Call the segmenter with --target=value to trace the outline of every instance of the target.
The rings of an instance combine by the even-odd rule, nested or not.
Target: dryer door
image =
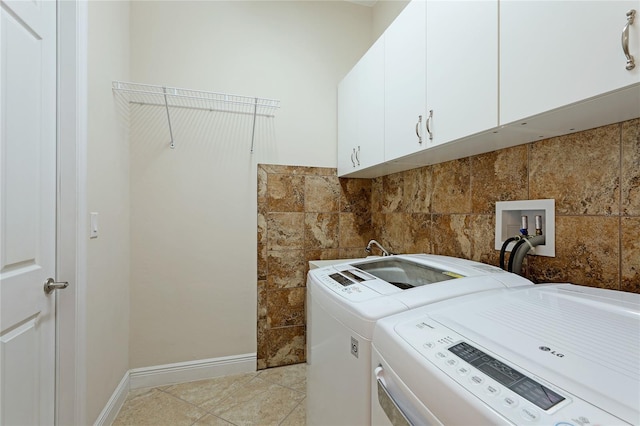
[[[373,383],[371,391],[372,425],[379,426],[439,426],[443,425],[427,407],[418,399],[389,366],[374,347],[372,351]]]

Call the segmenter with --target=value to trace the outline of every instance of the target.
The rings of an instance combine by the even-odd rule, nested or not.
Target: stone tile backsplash
[[[620,211],[621,140],[621,124],[615,124],[579,133],[545,140],[529,145],[529,194],[531,199],[556,198],[556,215],[618,215]]]
[[[640,292],[640,244],[635,237],[640,214],[640,118],[585,131],[373,179],[372,213],[375,237],[398,253],[421,251],[461,257],[498,265],[498,252],[494,249],[495,201],[554,198],[556,203],[556,258],[529,256],[525,262],[526,276],[536,282],[573,282],[577,284]],[[431,228],[417,231],[411,217],[424,210],[427,205],[429,217],[422,220]],[[427,183],[418,192],[415,188],[418,178]],[[404,203],[396,201],[404,195]],[[416,240],[416,231],[421,236]]]
[[[306,358],[305,349],[305,314],[306,276],[309,260],[365,257],[364,247],[372,236],[371,215],[371,180],[339,179],[334,168],[324,168],[266,165],[260,164],[258,170],[258,369],[304,362]]]
[[[307,264],[308,260],[364,257],[365,244],[373,237],[394,253],[422,252],[460,257],[498,265],[498,251],[494,249],[495,201],[554,198],[556,203],[556,257],[528,256],[523,269],[526,276],[535,282],[566,282],[640,293],[640,241],[637,236],[640,225],[640,118],[590,130],[372,179],[338,179],[334,168],[258,165],[258,369],[305,361],[305,320],[304,307]]]

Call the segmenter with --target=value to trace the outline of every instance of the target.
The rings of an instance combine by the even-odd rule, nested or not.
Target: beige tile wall
[[[421,252],[455,256],[498,265],[498,252],[494,248],[495,201],[552,198],[556,200],[556,258],[528,256],[524,266],[525,274],[535,282],[572,282],[583,285],[640,292],[640,241],[637,236],[640,228],[640,118],[591,130],[368,180],[337,178],[335,169],[286,166],[258,165],[258,369],[305,361],[305,279],[308,260],[359,257],[369,239],[374,238],[396,254]]]
[[[371,180],[339,179],[334,168],[322,168],[272,165],[258,165],[258,369],[296,363],[305,362],[305,317],[306,275],[309,260],[365,257],[364,248],[372,235],[371,218]]]
[[[640,120],[636,119],[587,131],[550,139],[374,179],[372,185],[372,219],[376,238],[396,253],[423,252],[461,257],[497,265],[499,252],[494,249],[495,201],[553,198],[556,204],[556,257],[529,256],[525,270],[527,276],[536,282],[572,282],[584,285],[640,292],[640,243],[637,237],[640,221]]]

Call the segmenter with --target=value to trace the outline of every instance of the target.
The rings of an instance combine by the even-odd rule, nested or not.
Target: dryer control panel
[[[443,372],[455,382],[513,423],[518,424],[570,426],[586,426],[624,423],[618,418],[548,383],[544,379],[516,366],[483,348],[428,317],[421,320],[408,322],[396,325],[395,330],[397,334],[425,358],[434,367]]]

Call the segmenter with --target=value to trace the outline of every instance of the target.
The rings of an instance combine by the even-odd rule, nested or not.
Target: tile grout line
[[[283,419],[277,424],[281,425],[286,421],[301,404],[305,402],[306,396],[300,401],[291,409],[287,415],[283,417]]]
[[[205,410],[205,414],[196,420],[191,424],[191,426],[195,426],[197,424],[202,420],[208,416],[212,416],[223,421],[232,425],[237,426],[236,424],[209,412]]]
[[[299,394],[303,395],[302,399],[295,405],[294,410],[300,403],[306,399],[306,393],[301,392],[284,385],[266,379],[258,376],[263,375],[264,370],[262,370],[252,378],[246,382],[242,384],[239,388],[226,398],[221,401],[222,402],[227,400],[233,395],[237,394],[242,391],[245,386],[257,379],[264,382],[270,386],[278,386],[289,390]],[[196,407],[204,410],[208,413],[229,423],[234,425],[236,424],[226,418],[216,414],[197,405]],[[236,404],[234,407],[243,406],[250,401],[268,392],[268,389],[266,389],[253,397],[248,401]],[[280,423],[290,415],[293,410],[291,410],[283,419]],[[202,403],[203,405],[206,401]]]
[[[622,259],[623,255],[623,246],[622,242],[623,234],[622,230],[623,216],[622,194],[623,190],[623,178],[624,158],[623,154],[624,134],[624,126],[621,122],[619,126],[619,164],[618,177],[619,187],[618,194],[619,192],[618,209],[618,290],[622,290],[623,278],[623,263]]]
[[[237,424],[230,420],[207,409],[202,407],[205,403],[212,400],[214,398],[210,398],[202,402],[200,405],[191,404],[198,408],[203,410],[209,414],[226,422],[235,425]],[[220,404],[228,400],[233,396],[237,394],[248,384],[257,378],[260,374],[259,373],[247,381],[242,383],[239,388],[235,390],[229,395],[219,401]],[[248,401],[244,401],[233,406],[242,406],[248,402]],[[255,396],[261,395],[266,392],[266,389],[265,391]]]
[[[180,402],[185,403],[202,411],[206,413],[196,419],[192,424],[192,425],[196,423],[203,418],[212,413],[207,410],[196,405],[177,396],[173,394],[162,388],[164,387],[168,388],[175,385],[180,383],[176,383],[171,385],[165,386],[166,385],[153,387],[149,388],[153,391],[156,391],[164,394]],[[126,399],[129,400],[129,394]]]
[[[186,403],[201,410],[203,410],[207,413],[231,423],[233,423],[219,416],[207,409],[202,407],[202,405],[214,398],[207,399],[199,405],[182,398],[181,397],[170,392],[168,389],[173,386],[189,383],[194,383],[200,380],[190,382],[183,382],[177,383],[167,386],[162,386],[154,388],[178,400]],[[239,388],[241,388],[258,377],[259,373],[240,385]],[[238,392],[241,389],[237,389],[219,402],[226,401],[230,397]],[[166,389],[159,389],[162,387],[166,387]]]

